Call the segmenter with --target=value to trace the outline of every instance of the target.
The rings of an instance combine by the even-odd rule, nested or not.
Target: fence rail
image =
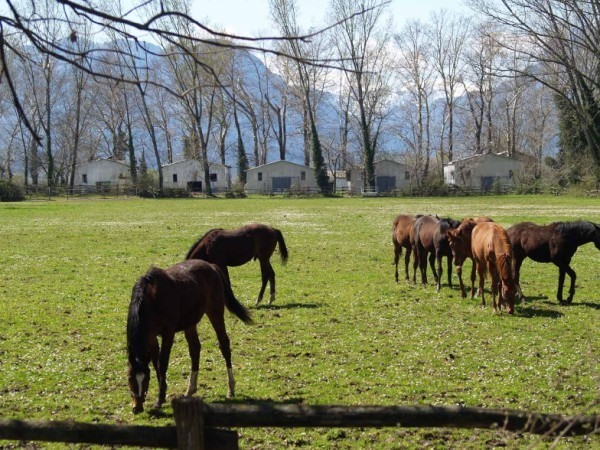
[[[230,450],[239,449],[237,432],[212,428],[271,427],[295,428],[326,427],[342,428],[351,427],[399,427],[422,428],[436,427],[474,429],[493,429],[553,436],[600,434],[600,415],[584,416],[571,416],[478,408],[431,406],[324,406],[261,404],[204,404],[200,398],[180,398],[172,401],[176,425],[159,427],[97,424],[65,422],[0,419],[0,440],[40,441],[189,449],[219,449]]]

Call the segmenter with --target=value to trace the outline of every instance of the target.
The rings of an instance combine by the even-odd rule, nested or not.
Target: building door
[[[377,176],[376,181],[377,191],[381,193],[382,192],[388,192],[393,191],[396,187],[396,176]]]
[[[494,183],[494,177],[483,177],[482,175],[481,180],[481,190],[484,192],[488,192],[491,190]]]
[[[202,181],[191,181],[187,183],[187,187],[188,191],[193,192],[202,192]]]
[[[291,187],[291,177],[273,177],[272,180],[272,189],[274,192],[281,191],[289,191]]]

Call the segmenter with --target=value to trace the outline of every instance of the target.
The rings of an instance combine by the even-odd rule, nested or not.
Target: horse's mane
[[[564,222],[556,222],[556,228],[560,233],[567,234],[573,231],[583,234],[592,236],[598,232],[599,227],[600,226],[592,222],[578,220],[580,221]]]
[[[514,279],[512,257],[512,253],[502,253],[497,255],[496,256],[497,268],[498,268],[502,281],[505,281],[509,279],[512,280]]]
[[[213,228],[215,229],[211,229],[208,231],[193,244],[188,251],[185,257],[185,260],[191,259],[190,258],[193,252],[196,248],[207,236],[216,231],[221,231],[224,229],[222,228]]]
[[[129,356],[136,358],[144,354],[145,350],[147,329],[147,316],[144,311],[147,307],[146,300],[146,291],[149,285],[156,283],[158,277],[164,274],[163,270],[153,267],[147,271],[147,273],[138,279],[133,288],[129,309],[127,324],[127,351]]]

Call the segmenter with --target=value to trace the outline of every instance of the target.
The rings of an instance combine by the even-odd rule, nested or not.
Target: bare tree
[[[352,0],[331,0],[330,4],[332,17],[336,21],[341,21],[341,25],[335,29],[332,41],[342,65],[355,107],[364,159],[367,186],[375,187],[374,159],[377,148],[377,130],[380,129],[383,117],[377,110],[385,96],[383,92],[391,93],[385,81],[388,77],[384,72],[387,68],[385,62],[388,57],[387,46],[390,39],[390,23],[383,23],[386,5],[373,0],[368,0],[359,6]],[[377,92],[379,88],[384,91]]]
[[[326,192],[328,187],[328,179],[325,167],[321,143],[317,126],[315,88],[315,79],[319,77],[309,64],[304,61],[315,57],[308,52],[312,50],[295,39],[290,39],[284,42],[284,47],[294,58],[298,83],[302,97],[302,102],[305,107],[303,117],[308,118],[308,126],[310,133],[312,164],[316,172],[317,183],[322,192]],[[271,0],[270,3],[272,16],[282,35],[291,38],[301,35],[297,20],[297,6],[295,0]]]
[[[498,39],[498,45],[511,46],[525,58],[536,61],[536,65],[531,64],[521,72],[550,88],[560,100],[561,110],[568,109],[567,115],[572,113],[576,119],[578,129],[574,133],[580,133],[583,138],[585,150],[591,157],[596,167],[596,177],[600,180],[600,106],[598,93],[600,88],[598,73],[600,57],[600,43],[594,30],[598,29],[599,6],[596,1],[576,0],[567,2],[556,0],[504,0],[497,2],[486,0],[471,0],[470,4],[478,11],[519,37],[519,41],[513,40],[505,41]],[[513,45],[518,42],[518,49]]]
[[[399,134],[412,150],[416,183],[420,184],[429,177],[432,144],[431,125],[432,117],[431,104],[436,78],[431,40],[424,24],[420,21],[415,20],[407,23],[402,32],[394,37],[400,54],[399,63],[399,71],[405,92],[404,96],[407,100],[404,107],[407,111],[412,111],[412,118],[408,123],[408,128]]]
[[[445,160],[451,161],[454,157],[455,131],[455,113],[457,98],[460,93],[460,80],[464,72],[464,54],[471,26],[469,18],[453,14],[446,10],[442,10],[432,16],[432,25],[431,29],[432,39],[433,63],[440,79],[444,95],[445,105],[444,129],[447,129],[447,146],[446,159],[442,150],[440,154],[440,162],[442,167]],[[440,145],[443,146],[443,134],[440,139]]]

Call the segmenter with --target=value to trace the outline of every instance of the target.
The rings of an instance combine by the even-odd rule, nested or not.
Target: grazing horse
[[[191,371],[186,395],[190,396],[197,391],[197,380],[201,347],[197,332],[197,325],[203,315],[207,315],[216,333],[221,351],[226,363],[228,378],[228,395],[233,397],[235,384],[232,369],[230,343],[225,327],[224,316],[225,307],[245,323],[252,323],[249,312],[235,297],[228,282],[217,266],[200,260],[192,260],[179,263],[164,270],[159,268],[151,268],[136,283],[133,287],[127,323],[128,382],[132,399],[134,413],[142,412],[149,384],[150,374],[149,362],[152,361],[159,382],[159,392],[155,407],[159,408],[165,402],[167,385],[166,375],[175,332],[184,331],[191,359]],[[158,336],[162,336],[162,346],[158,342]]]
[[[278,244],[282,264],[285,264],[288,258],[288,251],[282,233],[277,229],[261,224],[249,224],[233,230],[212,229],[194,243],[188,252],[185,259],[201,259],[218,265],[229,282],[228,266],[239,266],[248,262],[252,259],[259,259],[262,277],[262,285],[256,302],[257,306],[263,297],[267,282],[270,282],[270,305],[275,299],[275,273],[270,262],[270,258]]]
[[[441,289],[442,266],[442,257],[447,257],[448,286],[452,287],[452,253],[448,244],[447,234],[449,230],[453,229],[460,225],[460,222],[449,218],[443,218],[441,219],[436,216],[423,216],[416,219],[414,227],[414,236],[413,245],[416,250],[415,267],[418,262],[421,273],[421,279],[423,284],[427,284],[426,268],[428,259],[435,279],[437,284],[437,291]],[[434,264],[434,260],[437,261],[437,272]]]
[[[458,276],[461,293],[462,298],[466,298],[466,292],[462,277],[462,265],[467,258],[473,259],[471,248],[471,234],[473,229],[478,223],[485,222],[492,222],[492,219],[485,217],[477,217],[475,218],[465,218],[456,229],[448,231],[448,242],[453,255],[453,259],[456,270]],[[475,264],[473,263],[470,277],[471,281],[471,300],[475,295],[475,287],[476,271]]]
[[[478,224],[473,228],[471,237],[473,258],[479,277],[479,287],[481,294],[482,306],[485,306],[484,287],[486,272],[490,273],[491,281],[491,287],[494,311],[498,311],[503,305],[507,306],[509,315],[514,313],[515,286],[512,264],[513,257],[511,245],[506,231],[499,225],[493,222],[483,222]],[[501,286],[501,296],[498,290]],[[498,294],[498,303],[495,301]]]
[[[414,226],[415,222],[421,215],[414,216],[401,214],[396,217],[393,223],[392,234],[392,239],[394,246],[395,279],[398,284],[399,281],[398,266],[399,259],[402,254],[403,248],[406,248],[405,263],[405,279],[409,281],[409,269],[410,257],[414,250],[411,242],[414,240]],[[414,267],[413,274],[413,282],[416,282],[416,267]]]
[[[557,297],[558,302],[562,304],[571,304],[575,293],[576,272],[570,267],[570,262],[578,247],[590,242],[594,242],[596,248],[600,250],[600,225],[586,221],[575,221],[573,222],[555,222],[548,225],[539,225],[529,222],[518,223],[507,230],[513,250],[515,261],[515,280],[520,298],[524,298],[520,285],[520,270],[523,260],[528,257],[537,262],[546,263],[551,262],[559,268],[559,275]],[[568,298],[563,302],[563,290],[565,274],[569,275],[571,280]]]

